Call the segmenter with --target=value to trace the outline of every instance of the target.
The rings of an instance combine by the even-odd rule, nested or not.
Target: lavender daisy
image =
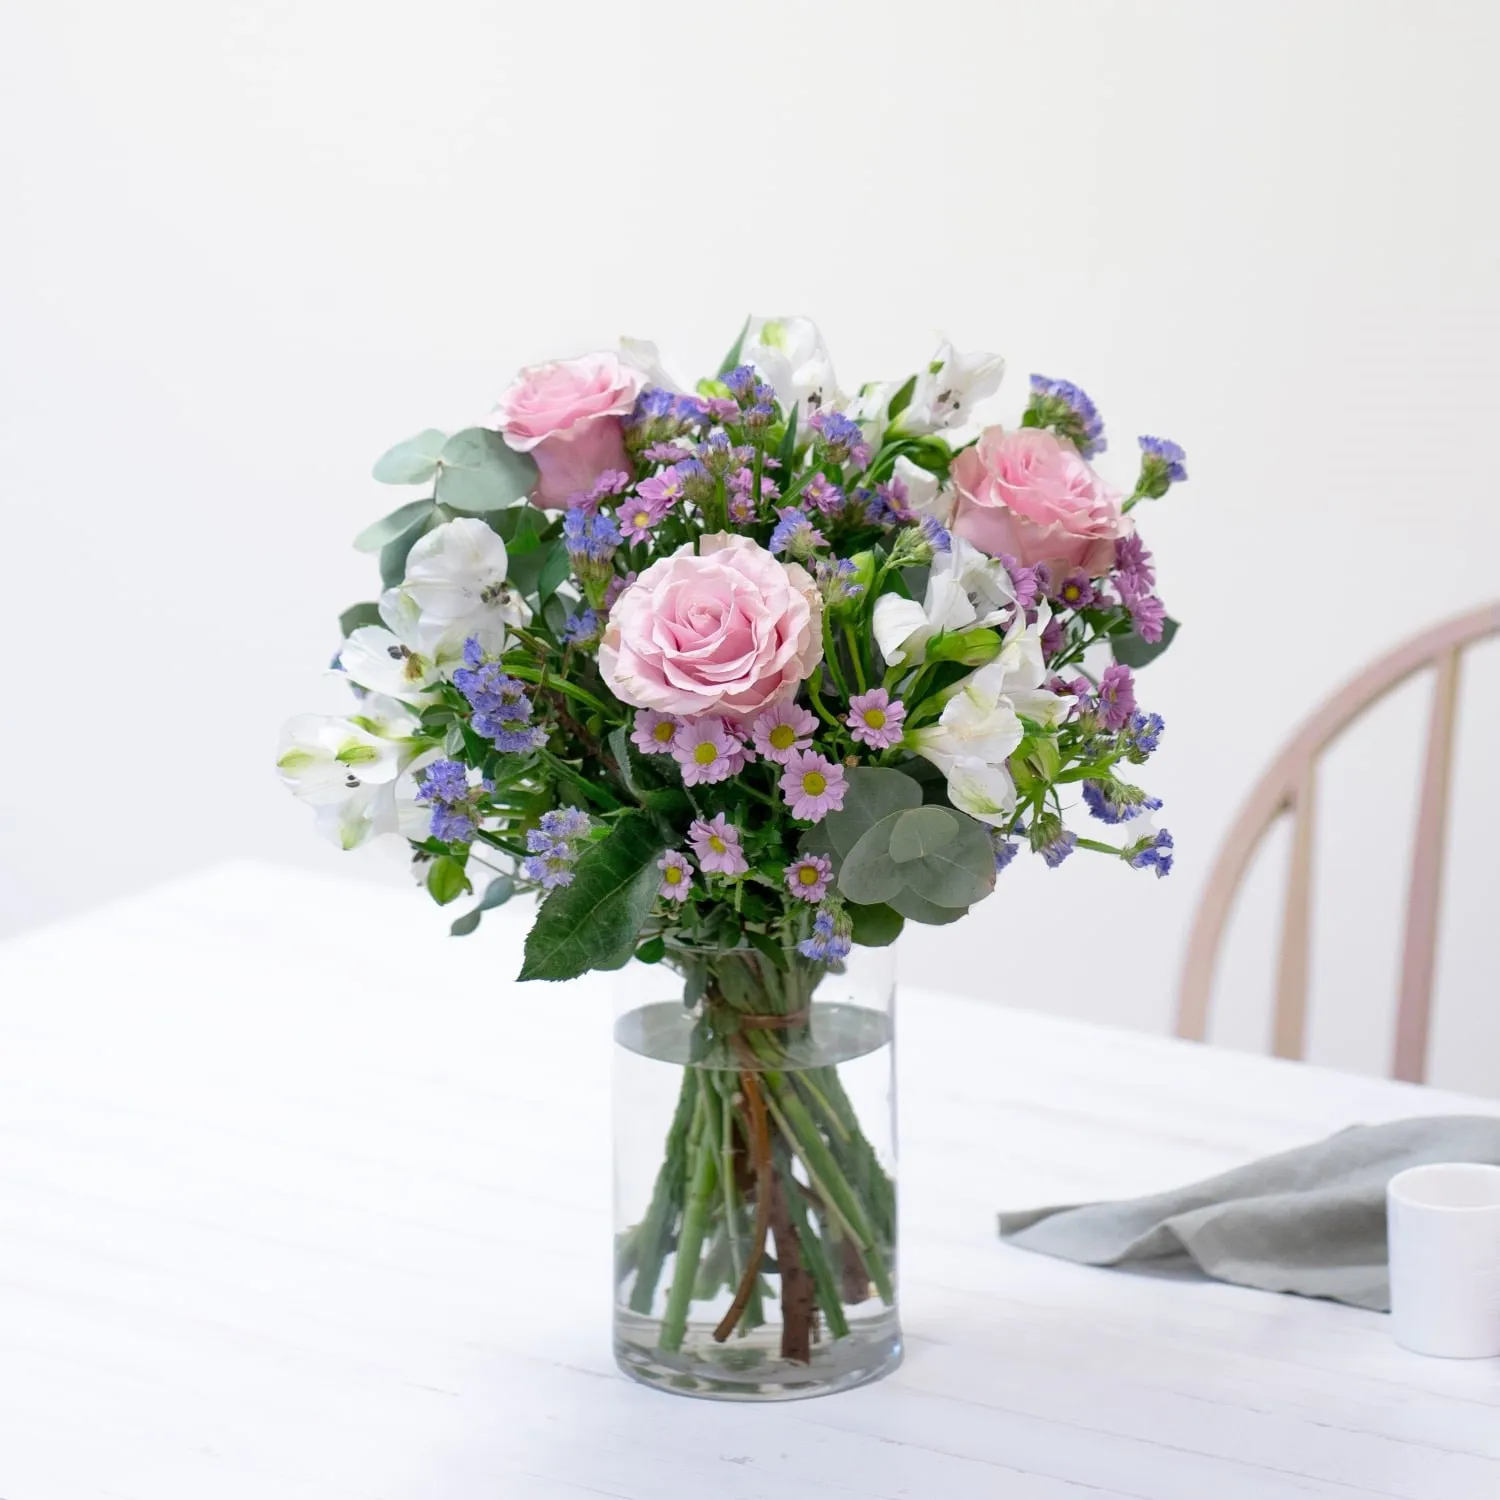
[[[739,829],[726,821],[725,815],[721,813],[707,820],[701,818],[694,821],[688,829],[688,839],[701,870],[706,874],[715,873],[734,876],[746,873],[749,867],[741,848],[741,837]]]
[[[686,857],[677,851],[668,851],[657,863],[657,868],[663,872],[659,890],[661,896],[678,903],[685,901],[692,892],[692,868]]]
[[[680,722],[672,716],[648,709],[639,709],[635,715],[631,740],[644,754],[672,754],[674,738]]]
[[[1129,721],[1136,708],[1133,675],[1130,668],[1122,664],[1114,664],[1104,670],[1094,702],[1092,706],[1104,728],[1114,731],[1123,729]]]
[[[681,770],[684,784],[688,786],[716,783],[734,774],[739,744],[720,716],[704,715],[680,724],[673,738],[672,752]]]
[[[847,788],[845,773],[841,766],[814,752],[802,751],[791,756],[778,783],[795,818],[818,822],[830,811],[841,809]]]
[[[818,721],[812,713],[789,700],[775,705],[761,713],[751,724],[752,741],[755,749],[768,760],[786,765],[796,753],[811,748]]]
[[[844,718],[855,740],[875,749],[882,750],[891,748],[901,741],[906,709],[899,699],[893,702],[885,688],[875,688],[866,693],[853,696],[849,699],[850,713]]]
[[[833,873],[831,859],[821,855],[811,855],[802,857],[787,867],[784,878],[788,890],[797,898],[810,903],[818,903],[823,900]]]

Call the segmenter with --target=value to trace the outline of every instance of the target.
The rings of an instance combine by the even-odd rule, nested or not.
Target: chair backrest
[[[1265,832],[1285,812],[1294,818],[1289,877],[1285,895],[1274,1012],[1273,1053],[1298,1060],[1304,1053],[1308,989],[1313,841],[1318,760],[1328,745],[1380,698],[1423,668],[1436,668],[1406,912],[1392,1077],[1413,1082],[1424,1080],[1461,655],[1468,646],[1500,631],[1499,601],[1433,628],[1369,666],[1315,712],[1290,741],[1247,800],[1220,853],[1195,918],[1188,945],[1179,995],[1177,1035],[1204,1041],[1216,957],[1238,887]]]

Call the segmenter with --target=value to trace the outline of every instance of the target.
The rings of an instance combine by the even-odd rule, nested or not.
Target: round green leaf
[[[966,913],[964,908],[947,907],[936,905],[909,887],[904,889],[887,903],[905,919],[929,925],[943,925],[955,921]]]
[[[889,839],[889,852],[892,859],[899,864],[922,858],[952,842],[957,835],[959,824],[954,814],[938,806],[922,806],[903,812],[897,819]]]
[[[899,935],[904,924],[904,918],[887,904],[864,906],[850,902],[846,908],[852,921],[852,939],[856,944],[869,947],[881,947],[890,945]]]
[[[920,805],[922,797],[919,785],[903,772],[891,768],[857,767],[846,772],[847,785],[842,809],[828,814],[823,821],[829,841],[838,855],[846,857],[869,829],[883,818]]]
[[[994,846],[986,828],[970,817],[955,811],[948,814],[956,825],[951,842],[900,866],[905,886],[938,906],[964,909],[989,893],[995,882]]]
[[[381,549],[427,518],[434,509],[433,502],[426,497],[403,505],[363,530],[354,540],[354,547],[361,552],[374,552]]]
[[[906,871],[892,859],[889,850],[890,837],[896,823],[905,813],[904,808],[871,825],[845,856],[838,875],[838,888],[850,901],[865,905],[886,903],[901,890],[907,879]]]
[[[529,456],[512,450],[498,433],[484,428],[470,428],[453,435],[443,446],[437,460],[437,498],[452,510],[467,514],[477,514],[511,504],[527,495],[537,480],[537,466]]]
[[[437,429],[426,429],[414,437],[394,446],[379,458],[373,468],[373,477],[379,482],[392,484],[409,484],[425,482],[437,472],[439,455],[446,441],[446,435]]]

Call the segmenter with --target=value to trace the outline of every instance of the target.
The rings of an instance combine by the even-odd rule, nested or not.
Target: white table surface
[[[903,987],[900,1020],[902,1295],[908,1362],[891,1380],[835,1398],[765,1408],[711,1404],[646,1391],[616,1373],[610,1355],[608,982],[514,987],[524,911],[498,914],[461,942],[420,894],[242,864],[224,867],[0,947],[0,1495],[6,1500],[322,1500],[549,1500],[598,1495],[644,1500],[840,1497],[1253,1500],[1280,1495],[1495,1500],[1500,1494],[1500,1362],[1427,1361],[1395,1348],[1380,1315],[1238,1288],[1081,1268],[1007,1248],[993,1234],[997,1207],[1160,1189],[1358,1121],[1500,1105],[1098,1028]]]

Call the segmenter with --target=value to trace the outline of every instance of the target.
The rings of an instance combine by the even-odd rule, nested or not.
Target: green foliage
[[[784,476],[794,472],[794,465],[798,427],[799,403],[794,403],[786,419],[786,427],[776,456],[780,465],[778,473]]]
[[[526,496],[537,481],[537,469],[533,459],[510,448],[498,433],[485,428],[471,428],[452,435],[443,446],[437,460],[436,498],[445,506],[459,514],[476,515],[510,505]]]
[[[885,904],[861,905],[850,902],[846,908],[852,920],[852,938],[855,943],[867,947],[881,947],[891,945],[900,934],[904,925],[904,916]]]
[[[921,804],[921,792],[915,781],[903,772],[888,768],[856,767],[846,773],[847,787],[842,808],[827,814],[821,826],[824,830],[829,852],[844,860],[867,831],[882,819]]]
[[[514,878],[506,873],[491,880],[479,902],[468,912],[458,918],[452,923],[450,931],[452,936],[466,936],[478,928],[483,913],[506,903],[515,892]]]
[[[572,884],[555,889],[542,905],[526,942],[521,980],[561,980],[573,978],[593,968],[619,968],[632,956],[641,929],[653,905],[661,881],[657,863],[666,845],[655,818],[645,812],[627,812],[617,819],[607,837],[585,849],[576,866]]]
[[[405,531],[382,547],[380,554],[380,566],[383,588],[397,587],[404,580],[407,557],[418,539],[429,529],[438,523],[438,509],[429,504],[425,513],[417,518]]]
[[[376,602],[363,602],[351,606],[339,616],[339,628],[342,638],[346,640],[356,629],[366,626],[383,624]]]
[[[372,473],[377,481],[389,484],[413,484],[425,482],[436,474],[439,456],[447,439],[444,433],[436,429],[426,429],[415,436],[392,447],[376,461]]]
[[[890,401],[887,414],[889,422],[894,422],[909,406],[914,394],[917,378],[915,373],[900,387]]]
[[[750,319],[748,315],[733,344],[725,356],[718,369],[717,373],[721,376],[739,365],[744,342],[747,335]]]
[[[426,883],[429,893],[439,905],[447,905],[462,894],[472,891],[472,886],[465,873],[464,863],[452,855],[444,854],[433,860],[428,869]]]
[[[1178,631],[1179,622],[1167,617],[1163,623],[1161,639],[1154,643],[1147,643],[1133,631],[1127,635],[1112,639],[1111,644],[1115,660],[1134,669],[1138,669],[1147,665],[1166,651],[1172,643]]]
[[[434,502],[429,498],[423,498],[403,505],[363,530],[355,539],[353,544],[356,550],[363,552],[377,551],[430,517],[434,509]]]

